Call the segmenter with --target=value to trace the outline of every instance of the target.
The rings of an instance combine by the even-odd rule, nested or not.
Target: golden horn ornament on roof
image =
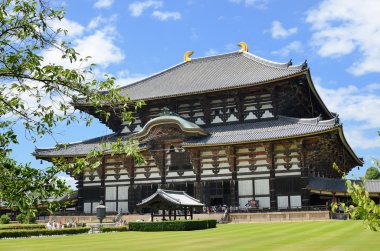
[[[238,51],[243,52],[248,52],[248,47],[247,43],[243,42],[238,42],[240,43],[236,44],[242,48]]]
[[[195,52],[192,51],[186,51],[184,55],[184,61],[187,62],[191,61],[191,60],[190,56]]]

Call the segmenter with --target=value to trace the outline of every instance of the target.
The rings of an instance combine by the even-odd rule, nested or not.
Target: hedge
[[[101,228],[101,232],[118,232],[127,231],[127,227],[125,226],[104,226],[102,227]]]
[[[90,231],[90,227],[86,227],[82,228],[76,228],[56,229],[51,230],[47,229],[38,229],[24,230],[26,229],[20,230],[0,230],[0,239],[5,238],[17,238],[21,237],[42,236],[63,235],[77,234],[86,233]]]
[[[45,225],[41,224],[9,224],[1,226],[0,225],[0,230],[18,229],[39,229],[46,228]]]
[[[210,228],[216,228],[216,219],[208,219],[204,220],[197,220],[173,221],[151,222],[129,222],[129,231],[144,231],[148,232],[159,231],[185,231],[198,230]]]
[[[1,215],[0,219],[0,223],[3,224],[9,224],[10,220],[10,217],[8,215],[4,214],[5,215]]]

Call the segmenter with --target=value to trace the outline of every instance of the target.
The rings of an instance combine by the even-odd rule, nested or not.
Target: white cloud
[[[373,93],[369,93],[362,90],[355,86],[351,85],[346,87],[342,87],[337,89],[331,89],[325,88],[318,84],[317,83],[316,87],[323,100],[327,103],[326,104],[331,111],[337,112],[346,120],[351,120],[355,121],[364,122],[363,128],[380,128],[380,95]],[[365,89],[366,87],[362,88]]]
[[[337,89],[332,89],[324,88],[317,84],[316,86],[322,98],[330,110],[338,112],[344,119],[365,122],[364,128],[378,128],[380,125],[380,95],[375,94],[366,92],[352,85],[346,87],[342,87]],[[366,89],[367,87],[362,88]]]
[[[152,14],[152,16],[162,21],[170,20],[170,19],[174,20],[178,20],[181,19],[181,13],[177,12],[168,12],[154,11]]]
[[[219,52],[217,50],[211,48],[210,50],[209,48],[208,52],[207,50],[205,54],[206,56],[210,56],[217,55]]]
[[[272,37],[276,39],[283,38],[285,38],[291,35],[296,34],[298,30],[297,27],[289,28],[290,29],[285,29],[279,21],[276,20],[272,22],[272,26],[270,30]]]
[[[352,64],[348,71],[355,75],[361,75],[372,72],[380,73],[380,23],[377,17],[380,12],[380,1],[366,0],[356,1],[358,0],[325,0],[317,7],[310,10],[307,14],[306,21],[311,24],[313,32],[312,39],[312,43],[317,49],[318,54],[323,57],[334,57],[347,55],[354,52],[358,52],[361,56],[356,63]]]
[[[359,129],[356,127],[346,127],[344,128],[345,136],[352,147],[353,147],[361,149],[380,148],[380,137],[374,132],[370,130]]]
[[[232,3],[238,4],[242,3],[243,4],[247,7],[255,7],[259,9],[265,9],[267,6],[267,0],[228,0]]]
[[[79,37],[72,41],[73,47],[80,55],[81,59],[88,56],[92,57],[86,62],[82,62],[78,61],[73,63],[66,59],[62,59],[62,54],[59,50],[54,48],[46,50],[41,53],[44,58],[45,64],[50,63],[61,65],[65,67],[70,69],[83,68],[88,66],[92,63],[104,68],[113,63],[118,63],[122,61],[125,57],[123,52],[115,43],[116,38],[114,34],[115,32],[112,27],[107,27],[101,30],[97,30],[93,33],[86,36]]]
[[[380,83],[371,83],[373,84],[368,84],[365,89],[366,91],[373,92],[373,91],[380,90]]]
[[[113,3],[113,0],[99,0],[95,2],[94,7],[97,8],[106,8],[110,7]]]
[[[117,14],[114,14],[107,18],[106,18],[100,15],[96,16],[95,18],[91,19],[89,24],[86,26],[90,29],[94,29],[97,28],[102,25],[108,25],[113,22],[117,19]]]
[[[83,38],[77,40],[76,43],[75,49],[79,52],[82,57],[87,56],[91,56],[90,62],[105,67],[112,63],[119,63],[124,59],[124,55],[121,49],[114,44],[115,38],[111,29],[111,31],[107,29],[98,30],[93,34]]]
[[[53,20],[55,21],[51,23],[51,28],[54,30],[62,29],[63,30],[67,30],[67,36],[69,37],[73,37],[82,35],[84,31],[84,27],[80,24],[74,21],[72,21],[66,18],[61,19],[63,20]]]
[[[163,2],[161,1],[147,0],[149,1],[137,2],[132,3],[129,5],[129,9],[130,11],[132,16],[137,17],[142,15],[145,10],[149,8],[153,8],[155,9],[160,8],[163,6]]]
[[[297,41],[293,41],[284,47],[279,50],[275,51],[272,51],[272,54],[279,55],[283,57],[287,57],[291,52],[294,52],[299,53],[303,51],[302,45],[301,42]]]
[[[353,147],[364,149],[376,147],[380,147],[380,137],[377,136],[376,131],[378,131],[380,127],[380,95],[365,91],[373,85],[371,84],[366,86],[361,89],[352,85],[335,89],[324,88],[319,84],[315,84],[318,92],[330,111],[337,112],[340,116],[343,122],[349,122],[349,126],[345,128],[345,133],[349,142]],[[314,82],[320,82],[320,79],[314,77]]]

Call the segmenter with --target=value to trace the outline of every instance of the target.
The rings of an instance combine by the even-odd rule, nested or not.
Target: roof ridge
[[[293,121],[300,124],[321,125],[319,126],[333,126],[338,124],[337,122],[337,118],[335,117],[331,119],[323,120],[322,120],[320,116],[313,118],[299,118],[287,116],[279,115],[277,117]]]
[[[241,53],[247,58],[263,64],[268,66],[281,69],[298,70],[302,70],[302,64],[296,65],[295,66],[289,65],[289,62],[282,63],[274,61],[267,59],[261,57],[256,55],[249,52],[239,52]]]

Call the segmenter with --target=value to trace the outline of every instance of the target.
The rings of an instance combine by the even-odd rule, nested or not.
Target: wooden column
[[[98,174],[101,182],[100,187],[100,191],[99,202],[101,199],[104,203],[105,201],[105,169],[105,157],[102,158],[102,163],[100,167],[98,169]]]
[[[187,207],[184,208],[185,216],[185,220],[187,220]]]
[[[305,159],[305,155],[304,150],[303,144],[302,140],[299,146],[297,151],[298,153],[298,159],[301,166],[301,203],[302,207],[308,207],[310,204],[310,194],[308,188],[307,190],[307,186],[309,182],[309,165],[306,163]]]
[[[84,211],[84,198],[83,181],[84,177],[83,173],[82,173],[78,175],[74,178],[78,180],[77,184],[78,194],[78,200],[76,210],[83,213]]]
[[[169,220],[172,220],[172,209],[169,209]]]
[[[152,206],[151,211],[151,222],[153,222],[154,214],[154,209]]]
[[[177,209],[174,209],[174,220],[176,220],[176,215]]]
[[[236,155],[236,151],[235,147],[231,146],[227,146],[226,149],[227,157],[229,165],[229,169],[231,173],[231,179],[229,184],[230,188],[230,202],[226,204],[236,206],[238,205],[238,198],[237,179],[237,171]]]
[[[264,145],[267,157],[267,161],[269,165],[270,175],[269,183],[270,197],[270,206],[272,209],[276,209],[278,208],[276,191],[275,188],[275,179],[276,181],[275,174],[275,166],[274,151],[274,147],[273,143],[268,143]]]
[[[193,219],[193,207],[190,207],[190,215],[192,221]]]
[[[162,214],[163,218],[161,219],[166,220],[165,215],[165,209],[162,209]]]
[[[195,198],[203,202],[204,200],[203,185],[201,181],[201,177],[202,169],[200,159],[200,150],[198,149],[191,149],[190,152],[190,159],[192,164],[193,170],[196,176],[196,179],[194,183],[195,189]]]

